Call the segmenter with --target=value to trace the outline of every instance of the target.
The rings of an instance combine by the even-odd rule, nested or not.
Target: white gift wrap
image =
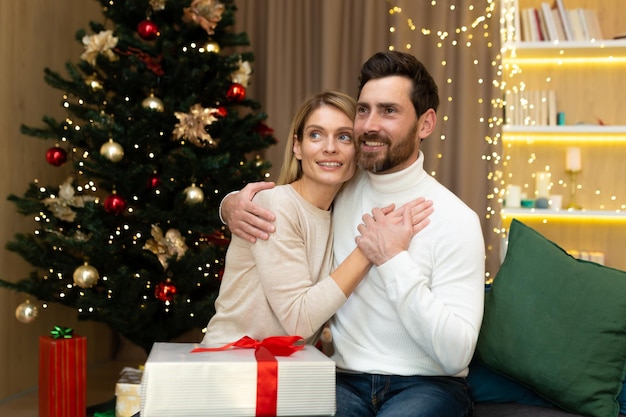
[[[115,417],[131,417],[140,411],[141,399],[141,381],[143,372],[141,370],[127,367],[121,371],[119,380],[117,381],[115,392],[116,398]]]
[[[153,346],[145,365],[141,391],[141,417],[254,417],[256,413],[257,364],[254,349],[231,349],[222,351],[191,353],[192,349],[202,345],[190,343],[163,343],[157,342]],[[289,356],[276,356],[278,371],[277,416],[334,416],[336,409],[335,386],[335,363],[312,345]]]

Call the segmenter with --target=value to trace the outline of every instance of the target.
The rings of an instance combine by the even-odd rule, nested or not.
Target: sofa
[[[557,417],[564,416],[614,417],[626,415],[626,272],[572,257],[563,249],[520,221],[513,220],[509,229],[508,244],[505,258],[493,282],[486,286],[484,317],[475,354],[471,364],[468,379],[474,399],[476,417]]]
[[[576,417],[580,415],[570,413],[554,407],[546,407],[520,404],[516,403],[478,403],[475,407],[475,412],[474,417],[569,417]]]
[[[468,378],[471,383],[481,384],[480,379],[493,381],[478,387],[478,391],[475,395],[475,412],[474,417],[563,417],[581,416],[567,411],[545,400],[529,389],[518,384],[512,380],[507,380],[504,376],[495,374],[483,365],[478,363],[472,363],[471,370],[475,375]],[[476,375],[480,375],[477,380]]]

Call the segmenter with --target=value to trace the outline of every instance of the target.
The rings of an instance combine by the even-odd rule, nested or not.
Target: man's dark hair
[[[417,58],[410,54],[396,51],[377,52],[362,65],[359,80],[359,87],[358,91],[359,97],[363,87],[369,80],[382,78],[392,76],[403,76],[408,78],[412,81],[413,87],[411,94],[411,99],[418,117],[431,108],[437,111],[439,104],[438,88],[434,80],[426,68]]]

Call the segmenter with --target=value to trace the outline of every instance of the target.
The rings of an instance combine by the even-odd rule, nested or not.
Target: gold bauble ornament
[[[194,182],[189,187],[185,188],[184,192],[186,196],[184,201],[189,204],[196,204],[204,202],[204,194],[201,188],[197,187]]]
[[[99,274],[96,268],[92,266],[86,262],[80,266],[74,271],[73,276],[74,284],[82,288],[89,288],[95,285],[99,278]]]
[[[164,106],[162,101],[151,92],[149,96],[142,101],[142,106],[147,109],[159,112],[163,112],[164,110]]]
[[[38,308],[28,300],[20,304],[17,308],[15,312],[16,319],[21,322],[26,324],[30,323],[34,321],[38,315]]]
[[[218,43],[214,41],[208,41],[206,45],[204,47],[207,53],[214,53],[216,54],[220,52],[220,47]]]
[[[123,147],[112,139],[110,139],[100,147],[100,154],[113,162],[118,162],[123,159],[124,153]]]

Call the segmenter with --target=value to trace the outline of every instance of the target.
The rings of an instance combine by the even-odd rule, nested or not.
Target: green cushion
[[[505,259],[485,299],[485,315],[477,346],[477,357],[490,368],[519,382],[548,400],[571,412],[588,416],[600,417],[617,416],[619,411],[618,397],[625,375],[626,353],[626,272],[573,258],[558,246],[519,221],[513,219],[509,233],[509,243]]]

